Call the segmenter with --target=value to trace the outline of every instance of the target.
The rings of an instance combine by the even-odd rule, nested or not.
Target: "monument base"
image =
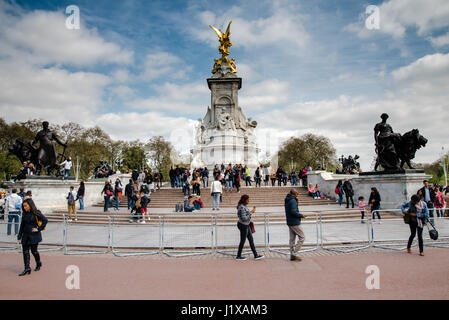
[[[45,213],[50,213],[56,209],[67,209],[67,196],[71,185],[77,192],[80,182],[73,179],[67,180],[61,180],[61,178],[40,176],[39,178],[24,179],[16,182],[9,181],[4,183],[9,190],[16,188],[19,190],[22,186],[25,192],[31,189],[32,193],[32,197],[38,209]],[[100,202],[104,199],[100,192],[104,189],[105,181],[85,181],[85,189],[84,206],[88,207]],[[130,175],[113,175],[108,178],[113,181],[118,177],[122,180],[123,190],[128,181]],[[76,200],[76,208],[79,209],[79,202]]]
[[[344,175],[336,174],[324,171],[314,171],[307,173],[307,181],[314,185],[319,184],[321,191],[331,198],[338,199],[338,195],[335,194],[335,188],[339,180],[349,180],[353,186],[355,207],[357,207],[357,201],[360,195],[364,197],[364,202],[368,203],[372,187],[374,187],[379,191],[381,198],[381,208],[399,208],[405,202],[410,200],[411,196],[417,192],[423,185],[423,180],[429,180],[432,176],[428,175],[423,172],[411,172],[408,170],[404,173],[399,173],[387,174],[384,172],[377,172],[371,175]]]
[[[420,173],[424,173],[424,170],[422,169],[401,169],[399,170],[390,170],[378,171],[362,172],[358,175],[361,176],[371,176],[375,175],[376,176],[390,174],[405,174]]]

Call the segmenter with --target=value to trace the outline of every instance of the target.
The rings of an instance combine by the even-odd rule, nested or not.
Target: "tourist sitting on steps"
[[[188,198],[184,200],[184,212],[191,212],[195,210],[195,208],[193,207],[191,202],[193,197],[192,196],[188,196]]]
[[[314,198],[315,198],[315,187],[314,189],[313,184],[309,183],[308,190],[308,195]]]
[[[203,202],[202,201],[200,195],[193,195],[193,206],[195,210],[201,210],[199,209],[204,208]]]

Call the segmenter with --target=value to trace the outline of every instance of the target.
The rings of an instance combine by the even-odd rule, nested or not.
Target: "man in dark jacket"
[[[349,200],[351,200],[352,206],[353,209],[354,207],[354,202],[353,197],[354,193],[352,185],[348,179],[347,178],[343,184],[343,190],[345,194],[346,198],[346,208],[349,208]]]
[[[285,205],[286,221],[289,228],[290,240],[289,244],[290,246],[290,251],[291,255],[290,260],[293,261],[300,261],[303,259],[297,255],[298,251],[300,250],[304,242],[305,238],[302,228],[300,226],[302,218],[307,218],[303,214],[299,213],[298,206],[298,191],[294,189],[291,189],[289,195],[288,193],[285,199]],[[296,237],[298,237],[298,242],[295,244]]]
[[[128,209],[128,210],[133,208],[134,206],[133,199],[134,191],[133,184],[133,180],[131,179],[129,179],[129,183],[126,185],[125,190],[125,196],[127,197]]]
[[[417,193],[421,198],[426,203],[429,210],[429,217],[433,218],[434,216],[433,212],[436,195],[435,191],[431,188],[430,183],[426,180],[424,180],[423,183],[424,186],[420,189],[419,189]],[[431,219],[430,220],[433,226],[433,219]]]

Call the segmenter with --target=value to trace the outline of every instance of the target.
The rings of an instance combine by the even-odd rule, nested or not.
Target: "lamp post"
[[[444,147],[443,145],[442,150],[441,164],[443,168],[444,177],[445,181],[445,186],[447,186],[447,172],[448,170],[446,162],[446,155],[444,153]]]

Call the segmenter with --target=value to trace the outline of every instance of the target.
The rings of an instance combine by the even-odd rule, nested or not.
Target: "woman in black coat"
[[[48,221],[47,219],[36,207],[33,200],[30,198],[23,201],[22,206],[22,218],[18,238],[22,245],[23,257],[25,269],[19,276],[23,276],[31,273],[30,262],[30,248],[36,262],[36,267],[33,271],[39,271],[42,265],[38,251],[38,243],[42,241],[42,237],[41,232],[45,227]],[[38,221],[43,223],[38,227]]]
[[[376,213],[379,220],[379,223],[381,223],[380,209],[380,205],[381,199],[380,195],[377,189],[378,188],[372,187],[371,190],[370,198],[369,199],[369,203],[371,206],[372,217],[373,221],[375,219],[375,215],[374,214]]]

